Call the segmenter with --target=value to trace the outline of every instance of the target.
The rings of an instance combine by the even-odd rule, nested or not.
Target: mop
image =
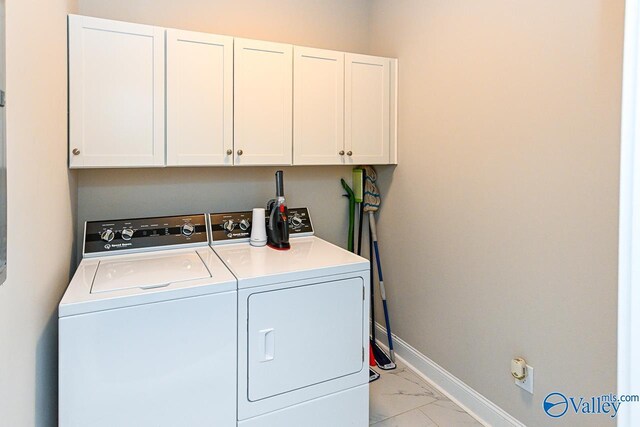
[[[374,168],[370,166],[364,166],[365,173],[364,212],[368,213],[370,229],[370,235],[375,253],[379,284],[383,306],[387,336],[389,348],[389,357],[380,349],[375,340],[375,334],[372,334],[372,345],[377,364],[381,369],[388,370],[396,368],[390,322],[383,279],[377,235],[376,225],[374,213],[379,209],[381,198],[376,184],[377,174]],[[375,331],[375,323],[374,324],[371,331]],[[373,317],[372,322],[376,322]]]

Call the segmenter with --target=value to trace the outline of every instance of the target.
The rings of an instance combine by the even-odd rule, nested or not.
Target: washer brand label
[[[132,246],[132,243],[128,242],[130,243],[123,243],[109,244],[105,244],[104,247],[106,250],[115,249],[120,249]]]

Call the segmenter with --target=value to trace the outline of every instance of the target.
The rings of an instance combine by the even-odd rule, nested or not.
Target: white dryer
[[[285,427],[368,426],[368,370],[369,264],[367,260],[314,236],[312,226],[307,209],[289,209],[289,219],[291,249],[286,251],[251,246],[248,242],[250,212],[219,213],[210,215],[212,247],[238,280],[238,425],[243,427],[272,426]]]
[[[59,306],[59,423],[60,427],[167,426],[236,426],[236,421],[237,299],[236,280],[209,247],[205,214],[187,216],[89,222],[85,225],[83,258]]]

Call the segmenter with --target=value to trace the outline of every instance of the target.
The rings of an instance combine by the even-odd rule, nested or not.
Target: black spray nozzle
[[[284,192],[283,175],[283,171],[279,170],[281,171],[277,171],[275,175],[276,179],[276,197],[284,197]]]

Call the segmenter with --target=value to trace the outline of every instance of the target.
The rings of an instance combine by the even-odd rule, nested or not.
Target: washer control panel
[[[193,215],[130,219],[99,221],[89,221],[85,224],[84,247],[84,255],[91,255],[178,245],[208,242],[208,237],[206,223],[206,217],[203,213]]]
[[[241,212],[210,213],[211,238],[213,243],[224,243],[245,241],[249,241],[251,233],[252,223],[252,211],[239,211]],[[309,213],[308,208],[288,208],[289,213],[288,222],[290,239],[299,236],[307,236],[315,234]],[[265,223],[267,227],[268,217],[268,212],[266,212]]]

